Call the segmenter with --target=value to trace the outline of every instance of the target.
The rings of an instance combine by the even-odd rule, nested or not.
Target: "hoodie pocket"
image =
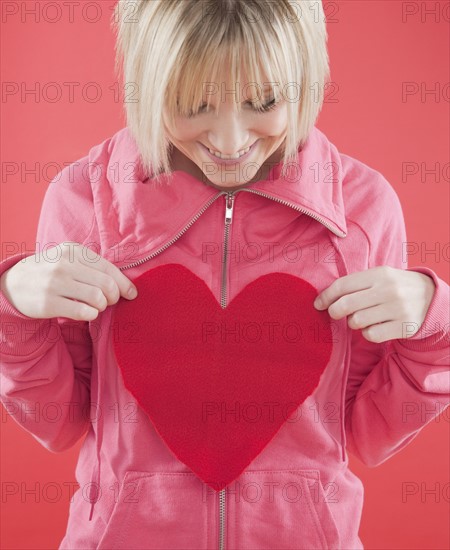
[[[340,549],[340,538],[335,519],[331,511],[339,505],[339,490],[334,484],[330,484],[325,491],[321,481],[319,470],[294,470],[280,471],[246,471],[233,483],[227,487],[228,520],[227,525],[228,540],[225,544],[225,548],[232,548],[236,550],[282,550],[291,550]]]
[[[111,516],[96,550],[129,549],[127,550],[144,549],[172,550],[182,548],[200,550],[215,547],[209,531],[213,525],[212,511],[210,501],[205,495],[205,485],[191,472],[153,472],[127,471],[118,492]]]

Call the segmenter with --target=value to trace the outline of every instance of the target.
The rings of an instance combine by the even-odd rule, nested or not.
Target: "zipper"
[[[315,219],[321,223],[336,235],[340,237],[346,237],[347,233],[336,228],[331,225],[325,220],[322,217],[318,216],[309,210],[300,207],[287,201],[264,193],[258,190],[244,188],[239,191],[245,191],[257,194],[265,197],[285,205],[289,206],[294,209],[301,212],[306,214]]]
[[[134,267],[143,263],[151,259],[155,256],[162,252],[167,248],[173,244],[176,240],[184,234],[187,230],[205,211],[214,201],[225,193],[221,192],[211,198],[201,209],[194,217],[190,219],[186,226],[169,241],[160,248],[146,257],[129,264],[124,265],[119,267],[120,270],[123,270]]]
[[[225,308],[227,304],[227,277],[228,255],[228,247],[230,232],[230,228],[232,221],[235,195],[239,190],[232,192],[225,192],[225,199],[224,241],[221,292],[221,307]],[[219,491],[219,550],[224,550],[226,503],[226,487]]]
[[[219,491],[219,550],[224,550],[224,542],[225,520],[225,513],[226,505],[225,507],[226,492],[226,488]]]
[[[226,280],[227,276],[228,252],[228,244],[230,227],[232,220],[234,200],[234,192],[227,192],[225,196],[226,201],[225,216],[224,244],[223,263],[222,275],[221,296],[221,304],[222,308],[225,308],[227,303],[226,296],[227,289]]]

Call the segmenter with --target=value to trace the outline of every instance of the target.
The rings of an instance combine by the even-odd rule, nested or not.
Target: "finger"
[[[100,288],[91,284],[86,284],[73,280],[66,284],[64,290],[58,295],[61,297],[74,299],[84,303],[98,311],[104,311],[108,305],[107,299]]]
[[[113,305],[119,300],[120,296],[119,288],[115,280],[105,272],[94,269],[83,264],[79,263],[76,267],[75,271],[71,274],[72,280],[85,284],[91,285],[100,289],[105,297],[108,305]]]
[[[379,275],[374,273],[374,269],[370,269],[363,271],[354,273],[338,278],[328,287],[319,294],[314,302],[314,306],[318,309],[325,309],[338,299],[347,294],[367,289],[372,286],[376,276]]]
[[[328,312],[331,317],[336,320],[353,314],[360,310],[375,307],[386,302],[385,296],[382,287],[373,287],[364,290],[347,294],[339,298],[328,307]]]
[[[377,306],[359,310],[349,316],[347,320],[349,328],[355,330],[362,329],[375,324],[382,323],[395,320],[392,309],[388,304],[382,304]]]
[[[402,328],[401,323],[394,321],[390,321],[384,323],[372,325],[362,330],[362,334],[368,341],[376,343],[381,343],[390,340],[395,339],[402,338]]]
[[[105,273],[114,279],[118,287],[120,295],[125,298],[130,299],[134,297],[129,295],[130,289],[135,289],[137,295],[137,289],[130,279],[129,279],[113,264],[104,258],[98,255],[94,255],[93,251],[89,250],[89,259],[84,258],[84,254],[80,254],[79,257],[80,262],[103,273]],[[92,256],[93,262],[89,261]]]
[[[85,303],[59,296],[57,296],[52,298],[52,305],[50,309],[51,313],[51,317],[64,317],[75,320],[84,321],[91,321],[97,318],[99,312],[96,308],[92,307]]]

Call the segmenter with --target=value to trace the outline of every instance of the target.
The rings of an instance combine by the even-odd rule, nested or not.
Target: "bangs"
[[[188,116],[197,113],[202,104],[210,108],[212,99],[216,99],[215,113],[220,113],[220,106],[227,96],[231,96],[236,110],[240,112],[242,102],[251,101],[255,108],[260,108],[267,100],[267,96],[278,101],[287,78],[275,55],[274,41],[276,37],[262,33],[260,26],[248,25],[243,29],[241,17],[235,19],[213,18],[214,29],[208,28],[195,34],[195,38],[188,36],[181,52],[180,58],[175,70],[169,77],[165,102],[165,110],[173,126],[177,115]],[[228,82],[219,81],[219,75],[223,67],[229,67]]]

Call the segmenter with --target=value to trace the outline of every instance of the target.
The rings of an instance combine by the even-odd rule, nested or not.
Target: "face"
[[[165,118],[167,136],[172,144],[170,162],[172,169],[185,171],[207,184],[222,190],[234,190],[256,181],[266,179],[271,168],[282,160],[287,127],[287,110],[286,101],[281,96],[276,104],[269,85],[262,86],[252,85],[247,81],[232,86],[225,77],[227,72],[223,71],[217,84],[217,92],[208,96],[205,89],[202,105],[198,112],[189,116],[177,115],[174,126]],[[239,158],[229,159],[226,163],[220,158],[210,153],[208,149],[227,157],[240,155],[250,147],[249,151]],[[258,111],[252,103],[260,96],[265,111]],[[241,113],[236,112],[236,102],[241,103]],[[211,102],[209,110],[206,103],[209,97]],[[220,109],[216,116],[215,110],[216,106]],[[225,93],[231,90],[237,93]]]

